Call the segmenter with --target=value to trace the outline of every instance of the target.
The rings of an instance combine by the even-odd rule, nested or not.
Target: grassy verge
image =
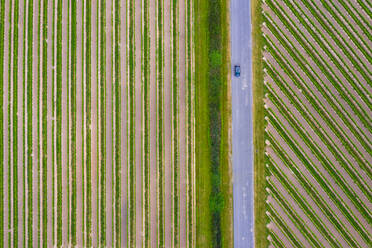
[[[220,51],[222,56],[221,73],[221,81],[222,85],[220,95],[221,107],[220,105],[221,117],[221,141],[220,162],[221,188],[221,192],[223,199],[223,207],[221,211],[221,229],[222,237],[221,241],[222,247],[233,247],[233,200],[232,177],[231,148],[232,150],[231,141],[231,119],[232,115],[231,110],[231,94],[230,53],[230,17],[229,13],[230,5],[230,0],[223,0],[221,4],[221,46]]]
[[[212,238],[211,231],[211,215],[209,209],[209,201],[211,190],[211,177],[209,168],[210,154],[210,137],[209,133],[208,96],[208,27],[207,23],[208,13],[208,1],[198,0],[194,0],[194,22],[199,24],[194,26],[195,50],[195,68],[199,68],[195,72],[195,81],[198,82],[195,86],[195,143],[196,183],[196,224],[196,247],[210,247]]]
[[[230,105],[230,86],[228,85],[229,51],[228,28],[229,20],[227,12],[228,1],[224,0],[218,1],[205,1],[195,0],[195,20],[198,24],[195,28],[195,47],[196,79],[197,83],[196,88],[196,128],[197,200],[197,231],[198,235],[196,245],[202,247],[231,247],[233,242],[232,235],[232,197],[230,150],[230,120],[231,116]]]
[[[252,53],[253,69],[253,124],[254,162],[254,211],[255,221],[254,225],[255,239],[255,247],[267,247],[268,243],[267,236],[268,234],[266,226],[268,220],[266,214],[266,193],[265,188],[266,186],[264,152],[265,148],[264,139],[264,129],[265,125],[263,99],[264,95],[263,74],[262,55],[263,39],[261,33],[262,14],[261,13],[261,4],[260,0],[251,0],[252,22],[252,39],[253,49]]]

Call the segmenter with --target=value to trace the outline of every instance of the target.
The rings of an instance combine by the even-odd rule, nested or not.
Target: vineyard
[[[99,0],[95,1],[53,0],[0,0],[0,7],[0,247],[196,247],[196,179],[195,102],[194,18],[193,1],[179,0]]]
[[[261,4],[261,30],[264,85],[265,150],[266,222],[268,233],[263,233],[272,247],[370,247],[372,236],[372,197],[371,193],[372,177],[371,171],[372,161],[372,71],[372,35],[372,6],[368,1],[282,0],[263,0]]]

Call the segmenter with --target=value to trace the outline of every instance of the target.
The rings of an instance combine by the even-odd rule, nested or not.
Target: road
[[[244,0],[231,0],[231,42],[232,96],[232,146],[233,178],[233,183],[234,231],[234,247],[243,247],[245,248],[254,247],[253,222],[254,224],[254,207],[253,202],[254,198],[253,179],[253,145],[252,104],[252,79],[251,46],[252,42],[251,37],[251,22],[250,1]],[[241,68],[241,76],[238,78],[234,76],[234,65],[238,64]]]

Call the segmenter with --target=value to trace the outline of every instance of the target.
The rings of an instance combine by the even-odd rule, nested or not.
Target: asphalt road
[[[231,33],[232,91],[232,151],[233,173],[233,187],[234,229],[234,247],[245,248],[254,247],[253,222],[254,224],[254,207],[253,202],[254,198],[253,179],[253,138],[252,109],[252,86],[251,39],[251,23],[250,0],[231,0]],[[234,65],[240,65],[241,69],[241,73],[240,77],[234,77]]]

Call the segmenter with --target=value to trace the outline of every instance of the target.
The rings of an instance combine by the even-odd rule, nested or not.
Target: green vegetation
[[[38,4],[38,9],[37,40],[37,56],[38,58],[37,71],[37,125],[37,178],[38,186],[37,184],[38,190],[41,186],[41,169],[42,159],[41,148],[42,150],[41,143],[41,124],[40,117],[42,113],[40,113],[41,99],[41,70],[40,66],[42,57],[41,54],[41,16],[41,5],[40,0]],[[41,245],[41,191],[39,190],[37,200],[37,237],[38,247],[42,246]]]
[[[142,26],[141,45],[142,43],[141,52],[141,59],[142,63],[141,67],[142,77],[141,87],[142,95],[142,125],[143,123],[141,142],[143,151],[142,160],[142,184],[143,190],[142,197],[143,217],[142,215],[143,223],[143,234],[144,236],[142,244],[143,247],[150,247],[150,233],[151,231],[150,226],[151,222],[150,209],[150,108],[149,104],[150,100],[150,40],[149,13],[149,0],[142,0]]]
[[[97,39],[99,42],[99,46],[97,46],[97,77],[98,81],[97,90],[99,98],[97,102],[98,115],[97,122],[98,129],[97,142],[99,151],[97,151],[97,159],[99,167],[97,171],[98,184],[97,185],[99,193],[99,197],[97,198],[98,204],[99,241],[98,242],[100,246],[106,246],[106,0],[101,0],[97,6],[97,23],[98,30],[97,35]]]
[[[114,64],[114,78],[113,82],[114,86],[114,97],[115,121],[113,131],[115,132],[113,136],[115,144],[114,145],[114,163],[115,167],[113,171],[114,171],[114,198],[114,212],[115,213],[114,220],[115,227],[114,228],[114,243],[116,247],[120,247],[121,243],[121,85],[120,48],[120,33],[121,23],[120,19],[121,15],[120,3],[119,0],[115,0],[113,8],[114,8],[114,52],[113,56]]]
[[[12,195],[11,185],[12,181],[11,175],[12,167],[12,148],[11,144],[12,130],[12,119],[11,121],[12,113],[12,82],[11,77],[12,69],[10,65],[8,68],[8,105],[7,109],[8,113],[8,195],[8,199],[12,199],[11,197]],[[9,46],[8,51],[9,51],[8,58],[8,63],[11,64],[12,58],[12,28],[10,28],[9,29],[9,34],[8,38],[9,42]],[[12,212],[12,201],[10,200],[8,202],[8,228],[11,229],[12,225],[12,220],[11,216]],[[10,27],[12,26],[12,0],[10,0],[10,4],[9,2],[10,7],[9,24]],[[11,234],[9,231],[8,238],[8,246],[11,247]],[[1,243],[3,241],[0,241],[0,245]],[[2,223],[0,220],[0,224]],[[1,129],[1,124],[0,127]],[[0,148],[1,150],[1,145]]]
[[[92,180],[91,163],[92,162],[91,155],[91,134],[92,136],[91,127],[92,122],[91,107],[91,44],[91,1],[84,1],[85,8],[85,28],[86,32],[85,49],[86,56],[85,57],[85,76],[86,84],[85,93],[86,105],[85,103],[86,111],[86,118],[85,122],[86,136],[86,162],[85,166],[86,170],[86,206],[87,211],[86,216],[86,236],[85,240],[87,248],[92,246],[92,188],[91,184]]]
[[[371,222],[371,215],[367,205],[372,199],[366,182],[371,178],[370,165],[368,159],[371,155],[369,137],[371,133],[370,118],[367,114],[371,109],[371,103],[368,95],[367,64],[371,62],[364,47],[369,36],[364,32],[365,28],[350,24],[350,20],[355,18],[356,3],[351,3],[351,9],[343,4],[323,2],[321,8],[312,1],[287,1],[267,0],[261,3],[265,12],[257,12],[263,22],[260,49],[263,53],[265,62],[257,67],[266,78],[259,80],[265,91],[265,112],[266,125],[265,129],[266,149],[265,153],[266,177],[267,202],[266,207],[270,221],[283,231],[280,233],[271,227],[258,237],[263,240],[266,236],[272,244],[282,244],[285,236],[294,246],[303,246],[307,243],[317,247],[327,246],[338,247],[344,246],[362,247],[371,245],[367,223]],[[282,218],[279,209],[287,213],[290,219]],[[311,232],[310,225],[314,225],[320,234]],[[364,26],[365,18],[360,18],[357,24]],[[304,213],[309,221],[300,218]],[[350,15],[344,15],[343,6]],[[303,214],[294,206],[298,205]]]
[[[164,188],[164,130],[163,122],[164,114],[164,94],[163,90],[164,86],[164,43],[163,45],[164,27],[163,28],[164,19],[163,12],[164,4],[163,0],[157,0],[156,3],[156,25],[155,23],[156,29],[156,87],[157,113],[156,118],[157,122],[156,129],[156,137],[157,147],[156,149],[157,153],[156,157],[157,165],[157,243],[158,247],[164,247],[165,243],[164,236],[164,226],[165,222],[164,211],[164,197],[165,193]]]
[[[12,71],[13,81],[12,112],[13,127],[12,125],[13,132],[13,147],[12,151],[13,159],[12,158],[13,166],[13,193],[13,203],[18,203],[18,50],[19,44],[18,34],[19,12],[19,0],[14,0],[13,22],[14,26],[13,31],[13,66]],[[18,247],[18,204],[13,204],[13,218],[12,222],[13,226],[13,239],[12,243],[14,247]],[[11,242],[11,240],[8,241]]]
[[[268,221],[266,213],[266,174],[264,152],[265,148],[264,137],[264,133],[265,125],[263,99],[264,99],[263,74],[262,56],[263,40],[261,28],[262,20],[262,9],[260,0],[252,0],[251,5],[252,31],[252,44],[253,82],[252,88],[253,90],[253,133],[254,155],[254,212],[255,220],[254,224],[255,228],[254,232],[255,234],[255,247],[268,247],[268,240],[267,238],[268,234],[266,226]]]
[[[196,77],[198,84],[196,91],[196,136],[198,141],[196,159],[198,171],[197,186],[198,217],[197,232],[204,235],[198,235],[197,246],[227,247],[232,246],[232,218],[231,211],[232,205],[231,194],[232,190],[231,183],[230,145],[228,141],[230,123],[229,97],[228,74],[229,62],[227,58],[228,44],[228,18],[226,1],[201,1],[195,0],[196,26],[195,44],[199,44],[195,47],[196,63]]]
[[[178,0],[172,0],[171,3],[171,117],[172,125],[171,136],[172,134],[171,140],[172,160],[171,164],[172,172],[172,233],[172,239],[171,243],[172,247],[179,247],[179,192],[179,145],[179,81],[178,76],[179,64],[179,58],[178,53],[179,47],[178,34],[179,30],[178,15]]]
[[[128,183],[127,192],[127,202],[128,206],[127,219],[127,247],[136,247],[136,194],[135,196],[136,188],[136,172],[135,149],[135,74],[135,0],[130,0],[127,4],[127,41],[129,41],[129,45],[127,47],[127,67],[127,107],[127,115],[128,119],[127,126],[127,169],[128,173],[127,178]]]
[[[33,27],[34,29],[33,20],[33,0],[29,0],[27,7],[28,11],[27,18],[28,18],[27,37],[27,72],[26,76],[27,97],[27,145],[27,195],[27,209],[28,213],[27,222],[27,243],[30,248],[33,244],[33,226],[32,228],[33,220],[33,194],[32,190],[33,182],[33,175],[32,171],[33,163],[33,140],[32,134],[33,124],[32,120],[33,110],[32,112],[33,102],[32,92],[33,88],[33,70],[32,66],[33,62],[32,58],[33,50]]]
[[[47,39],[48,31],[48,0],[43,0],[43,13],[42,36],[42,80],[42,128],[42,190],[42,226],[41,224],[42,232],[42,238],[43,242],[42,246],[45,248],[47,247],[47,232],[48,218],[47,214],[48,210],[47,195],[47,175],[48,171],[47,158],[47,107],[48,109],[47,102],[48,78],[47,80],[48,53],[47,49],[48,49]]]
[[[195,201],[195,163],[195,144],[194,140],[195,132],[195,121],[194,90],[195,86],[194,71],[193,40],[192,20],[194,12],[192,6],[192,1],[186,1],[185,10],[185,17],[186,39],[185,50],[186,60],[185,69],[186,91],[186,162],[186,233],[186,243],[187,247],[195,247]]]

